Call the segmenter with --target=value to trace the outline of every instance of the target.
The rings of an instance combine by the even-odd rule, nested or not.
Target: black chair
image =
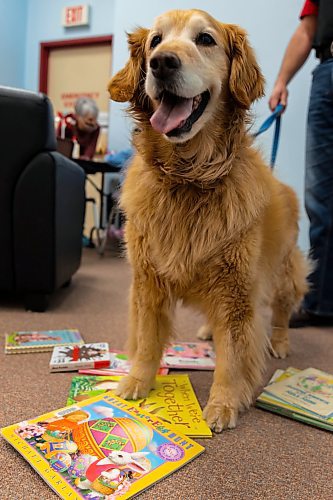
[[[45,95],[6,87],[0,87],[0,229],[1,233],[0,256],[0,292],[23,294],[26,308],[36,311],[44,311],[48,305],[49,296],[57,289],[70,283],[72,276],[80,266],[85,202],[85,172],[76,164],[56,151],[57,146],[55,134],[53,113],[50,101]]]

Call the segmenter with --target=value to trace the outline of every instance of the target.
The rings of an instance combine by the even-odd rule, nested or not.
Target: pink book
[[[162,359],[161,365],[168,368],[199,370],[214,370],[215,366],[215,355],[212,346],[209,342],[180,342],[178,343],[174,343],[168,348],[166,350]]]

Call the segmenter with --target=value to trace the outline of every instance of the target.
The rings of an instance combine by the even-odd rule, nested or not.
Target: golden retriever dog
[[[244,31],[236,25],[222,24],[201,10],[175,10],[159,16],[151,29],[140,28],[128,36],[130,57],[124,68],[113,77],[109,85],[112,100],[130,103],[130,110],[138,129],[133,137],[136,154],[128,170],[121,197],[121,205],[126,215],[125,237],[133,275],[130,302],[130,329],[129,348],[132,361],[131,371],[118,385],[117,394],[125,399],[145,397],[152,388],[163,350],[173,336],[172,317],[177,300],[194,307],[204,314],[208,325],[200,334],[206,336],[212,331],[216,354],[216,368],[204,417],[211,428],[217,432],[235,427],[239,411],[250,405],[265,368],[265,359],[270,347],[275,356],[284,357],[288,354],[288,322],[292,311],[299,303],[306,289],[307,264],[296,245],[298,230],[298,204],[294,192],[275,178],[254,146],[248,130],[248,111],[252,103],[264,94],[264,80]],[[267,309],[271,310],[272,329],[267,323]]]

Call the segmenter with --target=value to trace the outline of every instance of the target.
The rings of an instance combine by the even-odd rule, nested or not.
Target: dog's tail
[[[288,270],[290,270],[290,278],[293,289],[293,300],[294,298],[293,310],[297,310],[299,307],[305,295],[310,289],[310,285],[308,279],[309,274],[313,271],[315,267],[315,263],[310,259],[304,256],[298,247],[295,247],[290,254]]]

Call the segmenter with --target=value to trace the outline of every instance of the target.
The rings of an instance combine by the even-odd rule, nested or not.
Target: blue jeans
[[[304,309],[314,314],[326,316],[333,316],[333,58],[318,65],[313,72],[313,77],[308,114],[306,149],[305,194],[305,207],[310,223],[310,256],[314,261],[316,267],[309,277],[310,289],[303,302]]]

